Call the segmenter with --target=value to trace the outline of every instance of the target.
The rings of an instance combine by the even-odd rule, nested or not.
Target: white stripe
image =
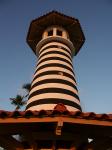
[[[42,104],[34,106],[33,106],[27,109],[28,110],[33,110],[31,111],[37,110],[35,111],[46,110],[54,110],[54,109],[57,104]],[[80,110],[76,108],[71,106],[65,105],[64,105],[67,109],[69,111],[78,111]]]
[[[35,87],[30,91],[29,95],[34,92],[41,89],[50,88],[59,88],[68,90],[73,92],[78,95],[78,92],[76,91],[77,90],[72,87],[68,85],[60,83],[44,83],[46,84],[42,84]]]
[[[60,67],[47,67],[45,68],[44,68],[36,72],[36,74],[34,74],[34,77],[39,74],[47,71],[55,71],[64,72],[69,74],[73,76],[74,78],[74,74],[70,71],[67,69]]]
[[[46,49],[42,52],[41,53],[38,58],[40,58],[42,54],[43,55],[44,53],[56,51],[58,52],[62,52],[67,55],[71,58],[71,55],[66,51],[62,49],[58,48],[49,48],[47,49]]]
[[[65,48],[66,49],[71,53],[71,51],[68,46],[67,46],[64,44],[57,42],[51,42],[46,44],[40,49],[39,53],[45,48],[49,46],[55,45],[60,47],[61,46]]]
[[[73,70],[73,67],[69,64],[63,61],[59,60],[55,60],[57,59],[53,60],[49,60],[42,62],[38,65],[36,69],[37,69],[41,66],[48,64],[51,64],[55,62],[55,63],[60,64],[67,66]]]
[[[46,58],[55,57],[63,58],[67,60],[72,64],[72,61],[70,59],[63,55],[57,54],[48,54],[42,57],[38,60],[38,63],[42,60]]]
[[[43,93],[38,95],[37,95],[30,98],[27,103],[28,104],[32,102],[37,101],[39,99],[51,98],[64,99],[65,101],[65,99],[69,101],[76,102],[74,103],[80,104],[79,100],[78,100],[74,97],[70,95],[61,93]]]
[[[72,83],[76,86],[77,85],[76,82],[75,82],[70,78],[63,75],[57,74],[58,75],[54,74],[56,75],[45,75],[37,78],[33,81],[32,86],[36,83],[43,80],[48,79],[62,79],[68,81]]]

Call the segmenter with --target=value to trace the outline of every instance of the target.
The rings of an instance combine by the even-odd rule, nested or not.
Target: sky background
[[[78,88],[82,107],[84,112],[108,113],[112,113],[112,0],[0,0],[0,109],[9,110],[11,111],[15,109],[10,103],[9,97],[14,97],[18,94],[24,94],[21,88],[24,83],[31,82],[33,75],[37,58],[29,47],[26,42],[26,38],[29,26],[31,21],[35,19],[44,14],[48,13],[49,11],[56,10],[67,15],[77,18],[80,21],[86,40],[83,46],[78,54],[73,61],[74,63],[75,73],[77,77]]]

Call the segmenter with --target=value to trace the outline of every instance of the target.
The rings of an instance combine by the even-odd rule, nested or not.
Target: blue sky
[[[52,10],[56,10],[61,12],[65,14],[76,18],[80,21],[86,40],[84,45],[81,49],[78,55],[73,59],[75,71],[77,78],[79,93],[83,111],[90,111],[98,113],[112,113],[112,0],[96,0],[92,1],[88,0],[69,0],[55,0],[57,1],[49,0],[34,0],[30,1],[26,0],[19,1],[21,0],[0,0],[0,109],[10,110],[14,110],[14,107],[10,103],[9,97],[15,97],[19,92],[19,94],[23,93],[21,88],[24,83],[31,82],[37,58],[27,44],[26,41],[27,32],[31,21],[32,20]]]

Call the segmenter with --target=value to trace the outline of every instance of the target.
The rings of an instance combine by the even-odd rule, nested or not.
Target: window
[[[53,36],[53,30],[49,30],[51,31],[48,31],[48,36]]]
[[[62,31],[58,30],[57,29],[57,34],[58,36],[62,36]]]

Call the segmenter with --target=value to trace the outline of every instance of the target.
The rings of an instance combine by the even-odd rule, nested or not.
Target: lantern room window
[[[69,36],[67,31],[61,27],[56,26],[52,26],[48,28],[47,28],[42,35],[42,39],[48,38],[51,37],[49,38],[53,37],[57,37],[55,36],[60,37],[61,37],[65,39],[69,39]]]
[[[61,30],[57,30],[57,34],[58,36],[62,36],[62,31]]]
[[[53,30],[49,30],[51,31],[48,31],[48,36],[53,36]]]

